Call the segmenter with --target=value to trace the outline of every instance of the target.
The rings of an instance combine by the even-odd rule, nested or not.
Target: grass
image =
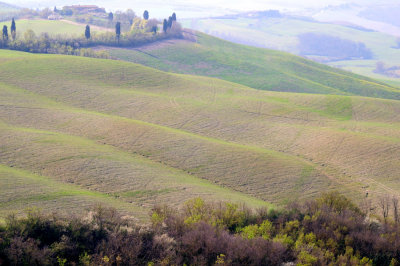
[[[384,33],[367,31],[341,25],[302,20],[297,18],[284,17],[282,18],[252,19],[250,18],[226,19],[202,19],[188,20],[183,22],[184,26],[197,30],[208,33],[215,36],[241,43],[285,51],[296,54],[299,54],[297,36],[301,34],[310,32],[327,34],[357,42],[363,42],[373,52],[373,59],[369,60],[346,60],[330,62],[329,65],[342,68],[349,71],[374,78],[385,80],[390,78],[373,73],[377,61],[382,61],[389,65],[397,65],[400,58],[400,50],[394,48],[396,45],[396,37]],[[392,79],[397,81],[400,79]]]
[[[311,93],[345,95],[354,95],[395,99],[400,99],[400,90],[375,80],[312,62],[296,56],[281,52],[257,48],[230,43],[201,33],[197,33],[197,42],[185,41],[169,41],[151,45],[136,49],[109,49],[110,54],[115,58],[126,61],[138,63],[165,71],[214,77],[233,82],[257,89],[273,91]]]
[[[47,33],[51,35],[62,35],[75,36],[79,35],[79,36],[84,34],[86,25],[82,24],[75,23],[73,24],[66,21],[61,21],[38,19],[17,19],[16,22],[17,34],[19,34],[20,38],[23,38],[23,34],[30,29],[34,31],[36,35],[40,35],[42,33]],[[11,26],[11,21],[2,22],[3,25]],[[96,27],[92,29],[92,33],[97,31],[100,29]]]
[[[4,165],[0,165],[0,181],[2,189],[0,191],[1,199],[0,204],[1,208],[0,215],[3,217],[11,212],[22,212],[30,208],[39,208],[45,211],[52,211],[64,214],[72,211],[76,214],[82,214],[88,209],[96,204],[102,204],[110,207],[114,207],[123,212],[135,213],[138,219],[144,219],[146,216],[146,211],[140,207],[115,200],[112,196],[94,191],[87,190],[46,177],[13,167],[9,167]],[[73,205],[77,203],[78,201],[80,205]]]
[[[397,176],[399,171],[400,119],[400,102],[395,100],[362,97],[264,91],[251,89],[245,86],[213,78],[169,73],[126,62],[54,55],[38,55],[0,50],[0,75],[7,78],[0,83],[0,165],[57,182],[61,190],[51,191],[46,184],[38,183],[39,188],[17,187],[21,201],[11,201],[1,216],[10,211],[19,209],[27,204],[48,206],[49,210],[75,211],[77,204],[89,205],[95,202],[110,204],[128,213],[139,217],[158,202],[179,206],[186,200],[198,196],[213,200],[226,200],[243,202],[255,207],[272,204],[279,205],[295,200],[304,201],[317,195],[322,191],[339,190],[356,201],[364,198],[365,186],[369,186],[371,198],[375,200],[382,194],[398,195],[400,186]],[[0,180],[13,184],[0,193],[10,194],[16,186],[4,172]],[[73,198],[74,204],[67,204],[66,198]],[[83,196],[83,192],[96,193],[90,196]]]

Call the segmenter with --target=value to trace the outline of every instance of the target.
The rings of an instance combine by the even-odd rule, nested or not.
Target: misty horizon
[[[243,12],[275,9],[285,12],[304,12],[315,9],[319,9],[327,7],[353,3],[358,4],[374,4],[374,1],[368,1],[355,0],[350,2],[341,0],[327,0],[318,2],[306,0],[301,3],[291,0],[280,1],[276,0],[267,1],[255,0],[251,0],[244,3],[241,1],[226,1],[228,0],[216,1],[206,0],[199,3],[196,1],[188,1],[176,0],[172,1],[167,4],[163,1],[157,0],[150,3],[146,1],[136,1],[133,5],[131,2],[124,0],[108,1],[104,0],[96,1],[97,0],[58,1],[14,0],[16,1],[5,0],[4,2],[22,7],[37,8],[41,9],[54,6],[61,7],[66,5],[93,4],[104,7],[109,11],[132,9],[137,13],[141,13],[145,10],[149,10],[155,18],[162,18],[173,12],[178,12],[181,18],[191,18],[217,16]],[[395,4],[396,2],[392,0],[380,1],[380,4]]]

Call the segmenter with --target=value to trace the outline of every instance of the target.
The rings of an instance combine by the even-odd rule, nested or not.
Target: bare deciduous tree
[[[372,203],[370,199],[365,198],[360,204],[360,208],[365,215],[368,216],[370,214],[372,206]]]
[[[386,224],[387,220],[389,214],[390,204],[390,200],[389,196],[383,196],[379,198],[378,203],[378,204],[381,209],[383,218]]]
[[[393,208],[394,220],[397,225],[399,221],[398,205],[399,202],[397,197],[393,196],[392,200]]]

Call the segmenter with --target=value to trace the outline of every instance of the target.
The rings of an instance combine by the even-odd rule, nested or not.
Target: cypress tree
[[[171,28],[173,23],[173,20],[171,15],[168,20],[168,27]]]
[[[3,40],[8,40],[8,28],[5,24],[3,27],[2,33],[3,35]]]
[[[146,10],[145,9],[143,16],[144,19],[147,20],[149,19],[149,12]]]
[[[85,34],[86,39],[90,39],[91,35],[90,26],[88,25],[86,25]]]
[[[173,21],[177,21],[176,14],[177,13],[173,13],[172,15],[172,19]]]
[[[16,37],[16,24],[14,18],[12,18],[11,30],[11,34],[14,41]]]
[[[163,24],[163,29],[164,33],[167,33],[168,25],[168,23],[166,19],[164,19]]]
[[[121,32],[121,24],[122,23],[118,22],[116,24],[116,36],[118,40],[118,43],[120,38]]]

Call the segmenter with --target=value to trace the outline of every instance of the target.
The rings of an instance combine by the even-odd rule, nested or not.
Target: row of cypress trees
[[[172,26],[174,24],[172,23],[177,21],[176,13],[173,13],[168,19],[164,19],[163,24],[163,30],[165,34]],[[116,36],[118,40],[120,39],[121,31],[121,23],[119,22],[117,22],[115,28],[115,30]],[[85,35],[86,39],[90,39],[91,35],[90,26],[88,25],[86,25],[85,31]],[[149,18],[149,13],[146,9],[146,11],[144,11],[143,18],[146,20],[150,19]]]
[[[169,17],[167,21],[167,19],[164,19],[163,24],[163,30],[165,34],[169,28],[170,29],[172,26],[174,21],[175,23],[177,19],[176,16],[175,12],[174,14],[173,12],[172,16]]]
[[[12,18],[11,31],[11,35],[13,39],[14,41],[16,37],[16,24],[14,18]],[[9,36],[8,31],[8,27],[5,25],[4,24],[2,31],[3,40],[8,40]]]

